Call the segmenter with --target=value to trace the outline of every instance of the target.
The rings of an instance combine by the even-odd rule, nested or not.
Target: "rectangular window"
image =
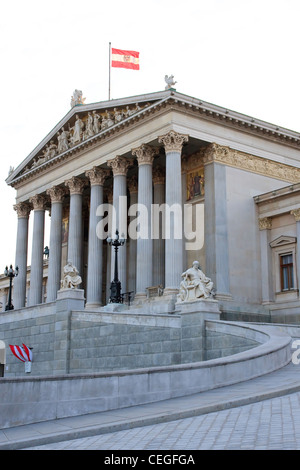
[[[280,262],[281,284],[281,290],[284,291],[289,290],[294,288],[293,269],[293,257],[292,253],[288,253],[290,254],[285,254],[280,256]]]

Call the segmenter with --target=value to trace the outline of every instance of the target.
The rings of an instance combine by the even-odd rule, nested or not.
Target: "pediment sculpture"
[[[90,111],[84,114],[81,112],[75,115],[75,121],[73,125],[66,124],[57,132],[55,141],[53,140],[46,144],[40,155],[37,155],[25,168],[23,172],[29,171],[45,163],[54,157],[68,150],[89,138],[133,115],[142,109],[137,102],[134,106],[127,106],[123,108],[113,108],[113,110],[96,110]],[[75,90],[74,95],[74,103],[80,95],[81,91]],[[148,103],[144,106],[146,107],[151,103]],[[75,92],[79,93],[78,97]]]
[[[74,289],[79,285],[82,283],[82,279],[76,267],[72,265],[74,264],[69,260],[67,264],[64,268],[64,273],[63,278],[61,281],[61,289]]]
[[[185,271],[182,275],[182,280],[180,284],[179,292],[177,298],[177,302],[187,302],[202,299],[206,300],[214,296],[213,282],[203,273],[201,269],[198,261],[194,261],[192,267]]]

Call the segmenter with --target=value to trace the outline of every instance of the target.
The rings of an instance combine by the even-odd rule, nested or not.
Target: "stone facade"
[[[84,356],[103,358],[103,367],[118,367],[121,363],[115,358],[108,362],[110,344],[99,344],[96,356],[90,353],[88,343],[84,347],[84,337],[98,344],[98,338],[114,343],[125,367],[138,367],[139,360],[151,363],[196,360],[199,349],[192,347],[184,358],[183,338],[178,342],[175,328],[153,330],[146,325],[120,327],[114,320],[109,327],[90,320],[91,312],[101,317],[101,308],[109,303],[110,285],[114,275],[114,251],[105,240],[118,230],[127,241],[118,251],[118,274],[124,295],[130,292],[134,307],[141,313],[174,315],[176,298],[182,274],[196,259],[200,262],[201,268],[213,282],[222,318],[271,321],[273,317],[284,322],[288,318],[298,319],[300,266],[299,249],[300,171],[299,134],[190,97],[172,90],[92,104],[81,102],[72,108],[35,149],[7,178],[7,184],[15,188],[18,225],[15,264],[19,266],[19,276],[14,279],[13,302],[15,306],[13,328],[31,321],[36,328],[40,307],[48,311],[47,328],[52,331],[52,365],[43,365],[46,369],[56,363],[55,373],[89,368]],[[57,298],[64,265],[70,260],[82,278],[80,307],[83,317],[63,308],[60,313],[61,299]],[[49,211],[51,218],[49,259],[43,259],[45,214]],[[0,283],[4,311],[8,289],[8,280],[1,276]],[[28,239],[28,217],[35,219],[32,241]],[[38,336],[30,332],[29,339],[35,349],[38,345]],[[27,248],[32,245],[32,260],[27,260]],[[135,343],[125,342],[127,336],[136,338]],[[162,338],[159,346],[154,339],[156,334]],[[158,359],[158,347],[166,353]],[[13,341],[14,336],[7,336],[4,342]],[[99,331],[111,331],[108,337]],[[135,211],[136,203],[144,210]],[[194,343],[190,334],[189,345]]]

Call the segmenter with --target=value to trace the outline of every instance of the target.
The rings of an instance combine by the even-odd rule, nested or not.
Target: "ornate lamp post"
[[[111,293],[109,301],[111,303],[122,303],[121,287],[121,283],[118,278],[118,249],[119,247],[124,245],[125,241],[123,238],[119,239],[119,233],[117,229],[116,232],[116,238],[112,240],[109,236],[107,239],[107,243],[115,248],[115,253],[114,277],[114,278],[112,282],[111,281],[110,291]]]
[[[14,307],[12,303],[12,279],[18,275],[19,271],[19,269],[17,265],[14,272],[13,268],[11,264],[9,270],[8,267],[5,268],[4,273],[6,277],[9,277],[9,293],[8,302],[5,308],[5,311],[12,310],[14,309]]]

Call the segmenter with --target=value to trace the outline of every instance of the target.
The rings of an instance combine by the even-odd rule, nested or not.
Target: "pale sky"
[[[299,103],[300,0],[152,0],[145,2],[138,0],[115,0],[111,2],[99,0],[53,0],[49,3],[38,0],[15,0],[11,2],[2,2],[0,19],[1,99],[0,125],[1,139],[0,173],[1,215],[2,225],[0,249],[0,274],[7,264],[15,264],[15,250],[17,215],[13,208],[15,201],[15,190],[7,186],[5,182],[10,166],[17,167],[69,110],[71,96],[76,88],[82,90],[87,104],[108,99],[108,58],[109,42],[116,48],[140,51],[140,71],[112,69],[111,86],[111,98],[117,98],[160,91],[165,87],[164,76],[174,74],[177,91],[250,116],[300,132]],[[30,215],[30,227],[34,220]]]

